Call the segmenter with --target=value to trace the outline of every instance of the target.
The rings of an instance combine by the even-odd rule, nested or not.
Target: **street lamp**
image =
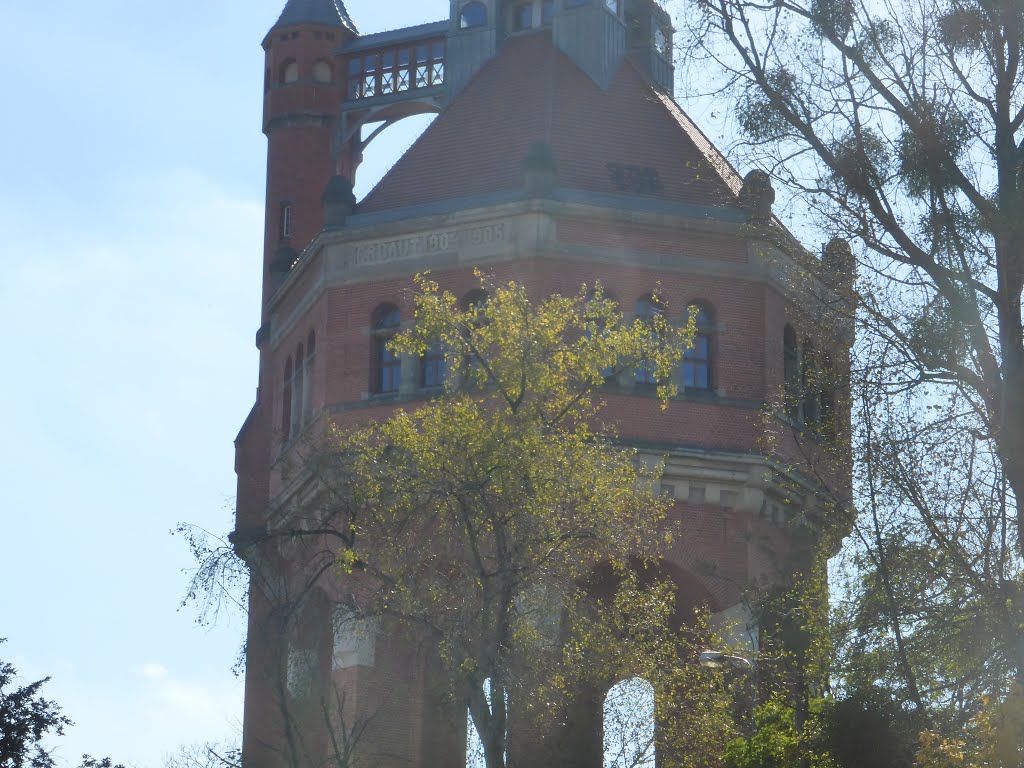
[[[754,665],[752,661],[746,658],[740,656],[728,654],[721,651],[716,651],[706,650],[699,655],[699,663],[704,667],[718,670],[730,667],[737,670],[745,672],[750,672],[754,670]]]

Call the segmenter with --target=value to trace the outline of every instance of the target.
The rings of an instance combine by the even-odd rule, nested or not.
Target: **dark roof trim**
[[[438,22],[428,23],[400,29],[386,31],[362,36],[340,47],[337,53],[347,53],[385,46],[395,45],[424,38],[440,36],[447,34],[449,23],[446,19]]]

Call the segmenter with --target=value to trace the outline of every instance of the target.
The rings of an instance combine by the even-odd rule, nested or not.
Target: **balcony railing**
[[[348,58],[346,68],[346,95],[348,100],[360,100],[423,89],[441,85],[445,82],[446,56],[446,43],[444,39],[434,39],[369,51],[361,52]]]

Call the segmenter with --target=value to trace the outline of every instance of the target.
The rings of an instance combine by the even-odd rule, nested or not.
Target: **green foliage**
[[[933,193],[950,189],[955,184],[951,171],[967,150],[972,132],[969,116],[950,103],[939,103],[923,99],[909,105],[915,116],[916,124],[905,128],[897,142],[897,157],[900,175],[909,193],[914,197],[921,198]]]
[[[726,768],[809,768],[837,768],[828,755],[815,749],[816,734],[813,729],[816,715],[820,713],[824,702],[818,701],[812,703],[810,727],[801,729],[797,724],[797,712],[791,703],[779,698],[774,698],[755,709],[756,730],[751,736],[738,738],[728,744],[724,760]]]
[[[449,379],[444,395],[412,411],[398,411],[390,419],[356,428],[335,428],[312,468],[329,496],[327,517],[340,529],[347,545],[337,562],[357,583],[358,611],[383,617],[437,647],[453,699],[468,704],[490,766],[503,765],[506,695],[537,714],[561,700],[565,681],[583,675],[609,675],[626,667],[625,659],[590,654],[600,643],[594,619],[637,648],[651,649],[670,634],[665,616],[671,613],[671,599],[658,580],[630,577],[656,561],[672,533],[665,520],[669,502],[652,491],[660,468],[643,466],[636,452],[613,444],[614,433],[600,421],[601,391],[608,377],[646,363],[656,371],[663,406],[674,393],[670,377],[693,333],[692,325],[676,328],[662,316],[629,324],[598,286],[569,297],[552,296],[534,305],[521,284],[491,286],[487,302],[465,310],[435,283],[421,277],[415,303],[415,324],[391,341],[396,352],[421,355],[438,342],[448,351]],[[595,617],[586,584],[600,563],[614,573],[611,609]],[[565,618],[572,639],[563,651]]]
[[[838,700],[830,700],[823,703],[817,718],[815,742],[818,751],[828,754],[836,768],[913,768],[916,749],[916,736],[921,726],[920,720],[903,708],[884,690],[867,689]]]
[[[858,196],[877,185],[887,172],[889,163],[889,150],[885,140],[875,131],[867,127],[862,127],[857,131],[848,133],[830,147],[835,159],[831,166],[833,181],[851,195]]]
[[[66,728],[74,724],[62,712],[60,705],[41,696],[41,689],[50,679],[46,678],[24,685],[18,684],[17,670],[10,663],[0,660],[0,768],[54,768],[56,762],[44,743],[50,736],[62,736]],[[123,766],[114,766],[110,758],[95,759],[86,754],[82,760],[81,768],[123,768]],[[0,643],[6,641],[0,637]]]
[[[820,35],[842,39],[846,38],[853,26],[853,18],[854,12],[852,0],[812,0],[810,14],[813,26]]]
[[[788,135],[790,127],[777,103],[794,104],[798,93],[798,83],[796,77],[790,72],[781,67],[766,74],[769,92],[758,87],[750,86],[743,95],[738,106],[738,111],[741,129],[745,135],[755,141],[768,141]]]

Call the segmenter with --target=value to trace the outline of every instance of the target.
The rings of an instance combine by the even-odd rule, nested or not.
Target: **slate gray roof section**
[[[329,26],[344,27],[356,32],[356,28],[345,7],[343,0],[289,0],[273,28],[305,24],[315,24]]]
[[[446,34],[449,27],[448,19],[434,22],[362,36],[342,46],[338,52],[349,52],[398,44],[413,40]]]

